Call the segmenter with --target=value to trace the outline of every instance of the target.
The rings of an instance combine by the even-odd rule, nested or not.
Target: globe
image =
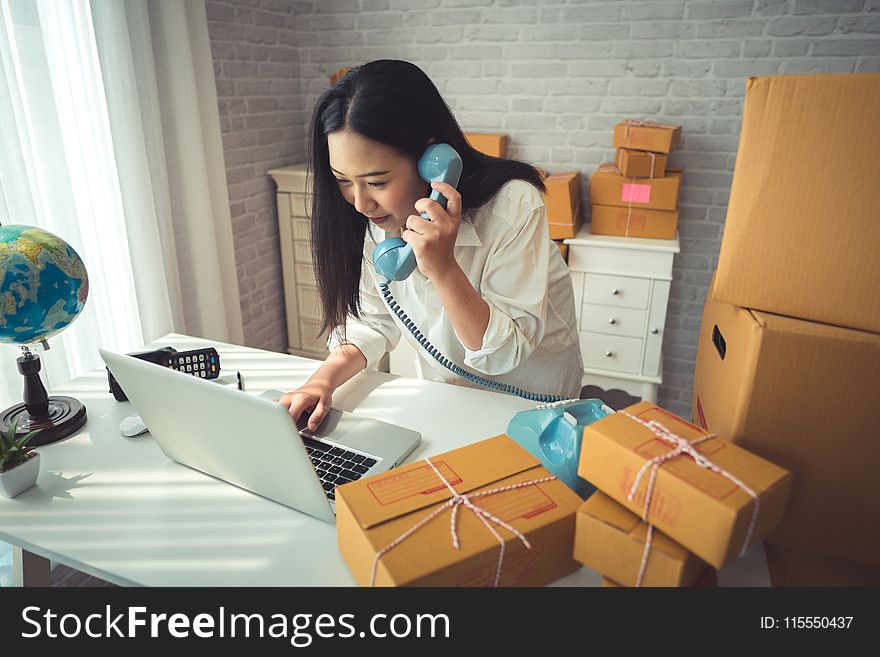
[[[30,439],[30,446],[45,445],[73,434],[86,423],[86,408],[78,399],[65,396],[48,396],[39,375],[41,365],[39,356],[27,347],[32,343],[44,341],[65,329],[81,312],[87,299],[89,285],[86,269],[78,254],[63,240],[50,232],[30,226],[10,225],[0,227],[0,343],[20,345],[22,354],[16,361],[19,373],[24,377],[24,402],[0,411],[0,431],[16,425],[16,435],[21,436],[36,429],[40,432]]]
[[[50,232],[30,226],[9,225],[0,227],[0,343],[15,344],[28,344],[48,339],[66,328],[82,311],[88,295],[88,276],[84,265],[78,254],[63,240]]]

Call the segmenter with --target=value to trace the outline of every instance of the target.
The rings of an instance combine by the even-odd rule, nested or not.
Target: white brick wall
[[[664,379],[659,403],[688,418],[697,338],[703,303],[719,249],[737,143],[746,76],[831,71],[880,71],[880,0],[659,0],[651,1],[419,0],[206,0],[220,100],[246,339],[247,343],[280,350],[284,344],[281,280],[271,183],[264,174],[267,168],[304,159],[304,133],[311,107],[332,73],[342,66],[382,57],[410,59],[432,76],[466,130],[508,132],[512,155],[552,171],[578,169],[587,174],[599,163],[612,157],[611,127],[621,119],[647,117],[684,126],[682,145],[671,163],[685,168],[680,225],[682,252],[677,258],[664,346]]]

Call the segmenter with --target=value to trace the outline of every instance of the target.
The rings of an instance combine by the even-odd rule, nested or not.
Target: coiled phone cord
[[[512,385],[480,377],[464,369],[448,359],[424,337],[415,324],[406,314],[393,297],[389,288],[389,280],[379,284],[380,291],[388,307],[400,320],[412,334],[423,348],[439,363],[457,375],[469,381],[485,387],[515,395],[525,399],[540,402],[570,401],[567,397],[560,395],[539,394],[526,391]]]

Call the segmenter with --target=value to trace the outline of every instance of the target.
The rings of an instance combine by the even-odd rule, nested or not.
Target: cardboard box
[[[592,174],[590,199],[592,204],[597,205],[642,208],[661,210],[676,210],[682,174],[681,169],[668,169],[665,176],[661,178],[633,179],[622,176],[613,164],[607,163],[602,165]]]
[[[665,174],[668,155],[659,153],[620,148],[617,151],[616,164],[621,174],[626,177],[663,177]]]
[[[690,588],[718,588],[717,572],[714,568],[707,566],[697,578]],[[606,588],[621,588],[625,586],[606,577],[603,577],[601,581],[601,587]]]
[[[756,504],[753,497],[731,480],[685,455],[680,455],[665,462],[657,471],[647,519],[657,528],[718,569],[739,554],[743,548]],[[643,475],[632,502],[626,499],[638,473],[646,461],[671,452],[674,446],[660,438],[649,428],[621,412],[617,412],[584,427],[578,474],[634,513],[641,515],[644,508],[650,472]],[[759,496],[760,504],[750,542],[761,538],[778,525],[783,514],[791,483],[791,474],[780,467],[721,438],[710,438],[694,446],[699,454],[749,486]],[[700,428],[648,402],[640,402],[623,410],[644,422],[657,421],[674,434],[690,442],[707,434]]]
[[[741,132],[717,274],[717,299],[733,305],[880,333],[880,220],[880,187],[876,160],[880,151],[880,121],[876,120],[880,99],[880,73],[864,74],[799,75],[750,79],[747,84]]]
[[[615,125],[613,143],[615,147],[660,153],[670,153],[678,146],[681,134],[681,126],[656,123],[648,121],[637,121],[629,120]]]
[[[787,547],[765,541],[764,548],[771,584],[775,587],[880,587],[880,567],[874,565],[864,564]]]
[[[487,155],[500,158],[507,158],[507,144],[508,136],[505,134],[481,133],[465,133],[465,137],[473,148]]]
[[[422,460],[336,489],[338,547],[355,579],[361,586],[369,586],[375,555],[452,498],[449,490],[426,460]],[[504,528],[495,527],[506,542],[500,581],[501,586],[539,586],[553,581],[581,567],[571,556],[576,512],[582,500],[562,482],[556,479],[512,490],[471,498],[472,502],[521,531],[532,545],[528,550],[517,537]],[[449,508],[380,557],[376,577],[376,586],[493,586],[500,550],[499,542],[470,509],[461,506],[456,516],[460,550],[451,545]],[[430,459],[460,495],[474,493],[551,476],[541,463],[504,434],[439,455]]]
[[[546,187],[545,202],[547,212],[550,236],[552,240],[571,238],[575,236],[582,222],[581,203],[581,172],[568,172],[548,175],[543,181]]]
[[[568,245],[561,241],[553,241],[557,246],[564,260],[567,262],[568,249]]]
[[[648,525],[637,516],[598,490],[578,508],[574,547],[574,558],[585,565],[624,586],[635,586],[643,557],[647,537]],[[679,544],[655,529],[652,538],[652,544],[641,586],[690,587],[707,565]]]
[[[877,475],[880,458],[880,406],[877,389],[880,378],[880,335],[739,308],[716,300],[710,289],[699,336],[694,383],[693,414],[696,423],[792,471],[793,484],[787,509],[780,526],[768,534],[769,541],[858,561],[880,564],[880,480]]]
[[[661,239],[675,239],[677,230],[678,210],[670,211],[612,206],[592,205],[591,232],[596,235],[615,235],[619,236]]]

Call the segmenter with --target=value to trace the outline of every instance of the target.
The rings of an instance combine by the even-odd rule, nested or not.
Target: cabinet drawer
[[[296,218],[292,218],[292,223],[293,239],[302,241],[309,242],[311,238],[310,223],[308,219]]]
[[[310,246],[309,242],[298,241],[294,240],[293,244],[294,260],[298,263],[311,263],[312,261]]]
[[[292,217],[310,217],[309,197],[305,194],[289,193],[290,213]]]
[[[613,335],[619,335],[633,337],[643,337],[644,333],[647,314],[646,310],[587,303],[582,305],[580,326],[581,330]]]
[[[647,307],[650,294],[650,280],[646,279],[586,273],[585,278],[583,296],[583,303],[589,303],[643,309]]]
[[[303,285],[312,287],[316,287],[316,281],[313,267],[311,263],[299,263],[298,261],[295,265],[295,273],[296,283],[298,286]]]
[[[316,320],[320,318],[320,307],[319,300],[316,288],[307,286],[296,285],[298,305],[300,319],[304,318]]]
[[[583,331],[578,334],[585,367],[632,373],[639,373],[642,350],[642,339],[608,335]]]

